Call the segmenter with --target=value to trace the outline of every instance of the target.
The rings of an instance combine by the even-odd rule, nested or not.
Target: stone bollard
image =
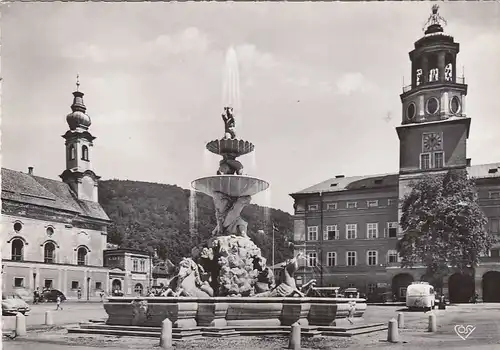
[[[49,310],[48,309],[45,313],[45,325],[51,326],[54,325],[53,316],[52,312]]]
[[[436,332],[437,328],[436,315],[434,313],[430,313],[429,318],[428,332]]]
[[[404,315],[401,311],[399,314],[398,312],[398,327],[399,329],[403,329],[404,327]]]
[[[172,322],[167,318],[162,322],[162,326],[160,340],[160,348],[165,349],[172,349]]]
[[[393,343],[397,343],[399,340],[398,327],[397,322],[394,318],[390,320],[389,319],[388,328],[388,334],[387,341]]]
[[[27,334],[26,329],[26,321],[25,316],[21,313],[17,313],[16,318],[16,329],[15,327],[16,336],[24,336]]]
[[[292,324],[291,329],[289,343],[288,349],[299,350],[301,349],[301,328],[300,324],[296,322],[296,323]]]

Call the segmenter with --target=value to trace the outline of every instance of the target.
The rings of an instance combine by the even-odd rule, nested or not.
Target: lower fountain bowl
[[[269,187],[269,183],[261,179],[239,175],[218,175],[216,176],[205,177],[193,181],[191,185],[193,189],[211,196],[216,192],[220,192],[233,197],[252,196],[267,189]]]

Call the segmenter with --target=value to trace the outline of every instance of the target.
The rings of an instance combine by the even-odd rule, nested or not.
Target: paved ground
[[[463,349],[472,347],[476,350],[500,349],[500,304],[476,304],[466,305],[448,306],[446,310],[435,310],[438,322],[438,331],[434,333],[427,333],[428,314],[421,312],[408,312],[397,306],[370,306],[365,315],[366,322],[386,322],[402,311],[405,319],[405,327],[400,330],[400,342],[396,344],[387,343],[387,332],[381,332],[353,338],[344,338],[322,337],[302,340],[303,349],[329,349],[338,348],[361,349],[365,348],[398,350],[403,349]],[[26,339],[4,340],[4,350],[32,350],[35,345],[37,350],[93,350],[97,348],[132,349],[137,350],[158,348],[158,339],[154,339],[102,336],[88,336],[77,334],[67,334],[65,329],[54,329],[49,332],[42,330],[31,331]],[[284,337],[240,337],[224,339],[204,338],[175,342],[175,349],[282,349],[287,347],[289,341]],[[67,304],[63,311],[54,312],[56,324],[73,323],[90,319],[103,319],[106,315],[101,304]],[[29,325],[43,324],[44,312],[48,309],[54,309],[55,305],[35,305],[32,314],[27,319]],[[470,325],[476,327],[466,340],[462,340],[455,332],[455,325]]]

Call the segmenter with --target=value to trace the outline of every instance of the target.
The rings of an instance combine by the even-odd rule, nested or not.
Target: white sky
[[[188,189],[192,179],[216,173],[219,159],[205,150],[205,142],[223,136],[222,91],[226,50],[234,44],[238,55],[242,110],[236,117],[238,135],[256,144],[256,154],[242,157],[246,173],[271,182],[270,193],[257,196],[254,202],[291,212],[293,202],[289,194],[339,174],[349,176],[398,171],[398,139],[394,128],[401,122],[400,94],[404,76],[407,84],[410,77],[409,51],[423,34],[422,28],[431,11],[428,2],[292,3],[55,3],[16,3],[2,6],[2,166],[23,171],[34,165],[36,175],[55,178],[64,170],[64,141],[60,136],[68,129],[64,118],[70,111],[76,73],[80,73],[81,89],[93,123],[90,130],[96,137],[93,155],[94,171],[104,179],[116,178],[175,184]],[[447,2],[441,4],[440,14],[448,20],[446,30],[462,45],[458,60],[458,72],[464,67],[469,90],[466,110],[473,120],[467,152],[474,164],[500,161],[500,64],[500,2]]]

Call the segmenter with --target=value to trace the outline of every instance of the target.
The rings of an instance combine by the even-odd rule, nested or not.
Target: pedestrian
[[[81,288],[78,288],[77,294],[79,301],[81,299],[82,291],[81,293]]]
[[[40,296],[39,289],[38,286],[34,292],[34,304],[38,304],[38,303]]]
[[[103,302],[104,292],[105,291],[101,290],[100,293],[101,302]]]
[[[62,302],[61,297],[59,294],[56,299],[56,310],[63,310],[61,303]]]

